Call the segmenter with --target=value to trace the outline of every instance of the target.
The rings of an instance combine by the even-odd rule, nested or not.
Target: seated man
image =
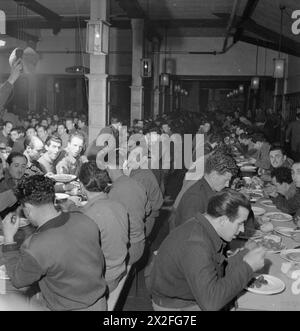
[[[36,174],[43,174],[43,169],[41,165],[39,164],[37,160],[39,159],[41,155],[44,150],[44,145],[42,141],[36,136],[27,136],[24,141],[24,144],[25,150],[23,154],[25,155],[28,161],[26,170],[25,174],[30,176]]]
[[[231,242],[244,228],[244,223],[247,219],[251,207],[249,201],[242,194],[232,190],[227,190],[218,193],[209,200],[206,212],[203,216],[199,213],[189,221],[177,228],[168,235],[160,247],[158,253],[155,257],[150,274],[149,285],[152,297],[152,301],[154,310],[221,310],[233,300],[247,285],[257,270],[261,269],[264,265],[265,250],[260,247],[249,251],[245,249],[228,259],[224,252],[226,242]]]
[[[48,137],[45,143],[45,147],[46,151],[38,160],[39,163],[42,168],[44,173],[51,173],[56,174],[56,162],[59,155],[61,151],[62,142],[60,138],[55,135],[53,135]]]
[[[229,186],[230,179],[238,173],[238,169],[234,160],[231,156],[219,152],[215,152],[206,159],[204,171],[204,176],[193,185],[184,193],[176,210],[175,221],[175,226],[182,224],[192,217],[198,212],[202,213],[205,212],[209,200],[214,194]]]
[[[107,163],[107,171],[112,182],[111,188],[109,192],[109,198],[122,204],[125,208],[129,217],[129,235],[130,241],[129,256],[129,260],[128,264],[132,264],[138,261],[143,255],[145,244],[144,224],[145,216],[149,214],[149,210],[147,208],[147,197],[145,188],[135,180],[125,175],[124,174],[122,169],[123,161],[119,158],[117,153],[115,162],[112,160]]]
[[[81,134],[76,132],[72,134],[70,134],[70,135],[68,144],[66,149],[66,153],[64,157],[59,161],[58,162],[56,166],[56,170],[58,174],[70,174],[78,176],[80,168],[84,161],[81,155],[84,145],[84,136]]]
[[[105,278],[110,292],[114,290],[126,272],[126,259],[128,254],[129,232],[129,228],[127,212],[124,206],[117,202],[110,199],[105,191],[110,180],[106,171],[98,168],[95,162],[91,161],[82,165],[79,175],[79,179],[83,186],[82,191],[87,197],[88,201],[86,205],[81,208],[81,211],[95,221],[99,228],[101,236],[101,245],[106,264]]]
[[[26,179],[17,186],[16,194],[23,207],[24,214],[37,229],[35,233],[24,241],[19,251],[13,237],[18,230],[19,222],[18,216],[15,221],[11,223],[12,214],[7,215],[3,222],[4,245],[3,250],[4,263],[12,284],[17,288],[29,286],[38,281],[42,296],[41,302],[47,310],[106,310],[106,301],[105,297],[106,283],[103,276],[104,270],[104,259],[100,244],[100,232],[95,222],[88,217],[78,212],[68,213],[62,213],[55,208],[54,204],[55,194],[53,181],[42,175],[34,175]]]
[[[292,167],[292,172],[290,169],[281,167],[273,170],[271,175],[273,184],[276,186],[276,190],[277,192],[269,194],[273,202],[277,208],[286,213],[291,214],[295,214],[300,207],[300,163],[294,163]]]
[[[6,161],[8,166],[4,170],[4,178],[0,179],[0,215],[3,219],[10,211],[14,211],[18,207],[19,203],[14,193],[14,190],[17,186],[19,182],[23,179],[26,169],[27,164],[27,160],[25,156],[21,153],[14,152],[10,153]]]
[[[256,133],[251,137],[251,139],[254,144],[254,149],[257,150],[257,155],[253,156],[256,160],[255,164],[258,168],[258,173],[260,174],[265,170],[269,169],[270,167],[270,159],[269,157],[270,145],[265,139],[263,135],[264,134]]]

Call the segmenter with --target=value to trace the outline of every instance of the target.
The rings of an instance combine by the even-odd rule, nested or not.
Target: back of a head
[[[94,192],[102,192],[106,189],[108,184],[110,181],[110,179],[106,171],[107,170],[102,170],[98,168],[96,163],[95,161],[91,161],[86,163],[85,163],[81,166],[79,174],[79,179],[84,186],[87,191]]]
[[[220,174],[224,174],[227,172],[231,173],[234,176],[236,176],[238,172],[238,168],[235,161],[230,155],[223,153],[219,151],[216,151],[207,158],[205,165],[205,174],[209,174],[213,171],[215,171]]]
[[[29,203],[33,205],[39,206],[47,204],[53,204],[55,197],[55,188],[54,190],[55,183],[53,180],[43,175],[32,175],[34,176],[26,177],[20,182],[15,190],[15,194],[17,198],[22,204]]]
[[[239,207],[243,207],[250,211],[251,209],[251,205],[249,201],[243,194],[231,189],[227,189],[218,193],[211,197],[208,203],[207,210],[207,214],[212,217],[217,218],[223,216],[227,216],[230,220],[234,220],[238,214]]]
[[[251,136],[252,143],[253,141],[253,143],[260,142],[265,142],[266,140],[263,134],[259,132],[255,133]]]

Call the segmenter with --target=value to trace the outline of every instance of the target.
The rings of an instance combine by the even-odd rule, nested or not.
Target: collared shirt
[[[28,237],[22,245],[19,252],[16,244],[4,245],[2,249],[6,268],[9,276],[13,285],[17,288],[28,286],[38,281],[44,299],[51,310],[74,310],[87,308],[105,295],[106,289],[106,283],[103,276],[104,264],[104,259],[100,244],[100,237],[99,230],[95,222],[85,215],[78,212],[62,213],[56,217],[48,221],[37,229],[35,233]]]
[[[47,152],[46,151],[38,160],[38,162],[41,166],[45,174],[50,172],[56,174],[55,162],[54,162],[51,160],[50,159]]]
[[[80,168],[83,162],[82,161],[80,157],[75,158],[68,154],[66,154],[66,156],[57,163],[56,168],[56,172],[59,174],[68,174],[75,175],[77,176],[79,174]]]
[[[176,226],[182,224],[192,217],[196,215],[197,212],[203,213],[206,212],[207,205],[210,198],[215,195],[215,193],[210,186],[204,177],[203,177],[193,185],[184,193],[176,210],[175,221]]]
[[[87,204],[80,210],[85,214],[95,221],[99,228],[101,237],[101,246],[105,258],[106,266],[105,278],[108,282],[116,279],[125,272],[126,268],[125,260],[127,256],[128,252],[127,246],[129,241],[128,231],[129,227],[127,212],[123,205],[108,198],[107,194],[103,193],[99,193],[98,195],[89,200]]]
[[[199,213],[196,216],[170,233],[161,245],[155,258],[153,268],[150,274],[150,287],[153,300],[157,305],[168,308],[181,308],[196,304],[203,310],[220,310],[244,289],[252,277],[253,272],[250,266],[242,259],[244,253],[227,260],[224,251],[225,244],[207,219]]]

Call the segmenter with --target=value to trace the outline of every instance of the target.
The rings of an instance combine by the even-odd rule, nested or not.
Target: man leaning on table
[[[103,276],[104,268],[104,259],[100,244],[100,237],[99,228],[92,219],[78,212],[64,213],[57,210],[54,205],[54,184],[52,180],[42,175],[34,175],[23,180],[18,186],[16,194],[23,207],[24,214],[37,229],[31,236],[26,239],[19,250],[13,238],[18,229],[19,220],[15,217],[15,222],[12,222],[12,214],[8,214],[3,221],[4,244],[2,250],[7,273],[14,287],[21,288],[38,282],[41,292],[40,304],[47,310],[90,310],[106,310],[106,302],[105,295],[107,286]]]
[[[199,213],[194,217],[177,228],[169,234],[160,247],[158,253],[155,257],[148,284],[151,290],[152,300],[154,310],[175,310],[179,311],[190,310],[221,310],[233,300],[247,285],[253,276],[255,271],[260,270],[264,265],[265,250],[261,247],[250,250],[246,249],[227,259],[224,249],[227,242],[231,241],[237,236],[239,232],[244,230],[244,223],[247,219],[251,207],[249,202],[243,194],[231,190],[218,193],[209,200],[207,211],[203,215]]]
[[[279,209],[283,212],[290,214],[295,214],[300,208],[300,163],[296,162],[293,165],[291,170],[287,168],[281,167],[273,170],[271,174],[272,182],[276,188],[276,192],[269,192],[270,198],[276,206]]]

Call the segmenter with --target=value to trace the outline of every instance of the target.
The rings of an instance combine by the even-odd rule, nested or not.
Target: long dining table
[[[282,280],[285,284],[285,289],[280,293],[269,295],[253,293],[245,290],[240,294],[236,301],[236,305],[235,310],[276,311],[289,311],[291,310],[296,311],[300,310],[300,294],[293,294],[292,289],[292,285],[295,280],[291,278],[281,271],[282,264],[288,262],[280,256],[280,253],[275,253],[267,252],[266,257],[266,263],[263,269],[258,272],[258,274],[266,274],[274,276]],[[271,233],[282,237],[282,243],[285,249],[292,249],[300,245],[300,243],[289,237],[281,235],[274,231]],[[252,205],[258,207],[265,209],[268,212],[281,212],[275,207],[268,207],[260,203],[267,198],[261,198]],[[284,222],[272,220],[274,228],[278,226],[295,228],[295,226],[292,221]],[[245,244],[245,241],[241,241],[241,245]],[[300,263],[299,265],[299,271],[300,269]]]

